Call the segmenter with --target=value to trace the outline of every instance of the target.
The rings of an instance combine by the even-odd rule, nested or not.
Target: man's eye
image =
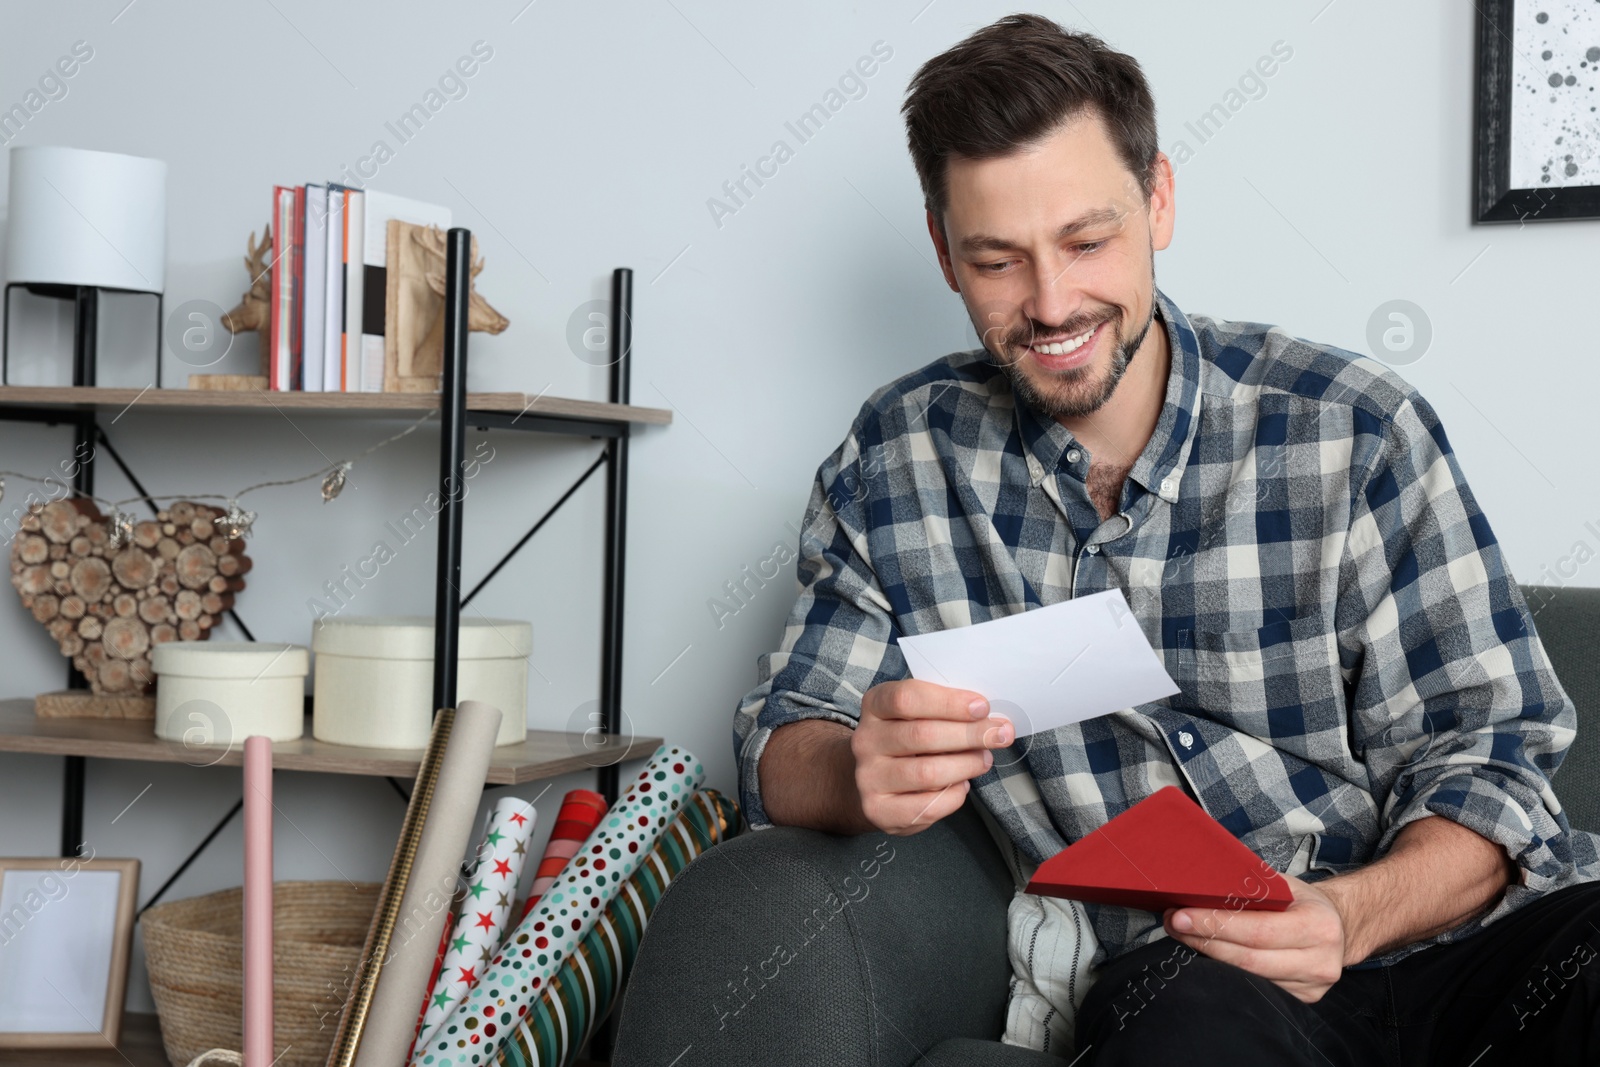
[[[977,265],[979,270],[983,272],[996,273],[1008,266],[1010,261],[1003,261],[996,263],[986,263]]]
[[[1100,241],[1081,243],[1075,246],[1076,251],[1080,254],[1086,254],[1094,252],[1104,245],[1106,241]]]

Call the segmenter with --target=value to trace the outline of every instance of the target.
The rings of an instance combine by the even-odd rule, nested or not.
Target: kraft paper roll
[[[354,1060],[354,1067],[394,1067],[405,1062],[413,1039],[416,1008],[425,995],[438,941],[447,918],[461,858],[467,850],[501,720],[501,712],[490,704],[465,700],[458,706],[423,823],[387,954],[382,963]]]
[[[455,721],[456,709],[444,708],[436,714],[428,746],[423,755],[397,843],[363,947],[349,1000],[341,1012],[326,1067],[351,1067],[366,1026],[382,962],[387,957],[401,903],[410,876],[439,773]]]
[[[603,910],[649,855],[670,822],[689,801],[704,779],[704,767],[693,755],[678,747],[662,745],[607,814],[559,879],[528,916],[507,937],[498,956],[426,1046],[419,1047],[410,1059],[414,1067],[479,1067],[492,1062],[507,1029],[530,1010],[550,980],[598,921]]]

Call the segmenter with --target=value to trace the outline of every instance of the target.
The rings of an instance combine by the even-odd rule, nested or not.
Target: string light
[[[346,481],[346,475],[352,466],[352,462],[346,461],[327,474],[322,483],[321,490],[324,503],[328,502],[339,496],[343,489]]]
[[[352,458],[336,461],[294,478],[265,481],[248,486],[231,494],[206,493],[194,494],[180,493],[155,496],[135,496],[115,501],[89,493],[75,492],[74,496],[90,500],[106,508],[110,548],[131,542],[134,520],[122,510],[123,505],[146,502],[154,506],[162,500],[221,500],[227,502],[227,511],[215,523],[229,540],[245,538],[257,516],[256,512],[243,508],[239,502],[246,494],[266,488],[299,484],[320,477],[322,498],[325,503],[338,497],[346,484],[347,476],[357,461],[405,437],[436,416],[437,412],[429,412],[401,431],[369,447]],[[4,499],[5,479],[9,477],[39,484],[63,484],[61,477],[41,478],[8,470],[0,472],[0,500]]]

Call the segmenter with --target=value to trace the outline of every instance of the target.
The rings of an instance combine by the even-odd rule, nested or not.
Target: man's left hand
[[[1166,910],[1163,926],[1173,938],[1202,953],[1268,979],[1308,1004],[1318,1001],[1340,977],[1346,961],[1348,934],[1346,920],[1334,898],[1317,886],[1285,874],[1295,899],[1286,910],[1277,911],[1190,907]]]

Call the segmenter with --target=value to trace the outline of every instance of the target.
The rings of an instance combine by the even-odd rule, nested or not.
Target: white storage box
[[[430,616],[327,618],[313,625],[312,651],[317,655],[313,683],[313,732],[316,739],[330,743],[377,748],[424,748],[429,742],[434,714],[433,695],[434,619]],[[460,626],[456,701],[479,700],[503,711],[496,745],[520,743],[526,736],[527,669],[532,640],[530,622],[500,619],[463,618]]]
[[[264,735],[277,742],[301,738],[304,721],[304,679],[308,672],[308,654],[305,646],[277,643],[201,641],[178,641],[159,644],[152,649],[152,666],[157,676],[155,732],[158,737],[191,745],[237,745],[250,735]]]

